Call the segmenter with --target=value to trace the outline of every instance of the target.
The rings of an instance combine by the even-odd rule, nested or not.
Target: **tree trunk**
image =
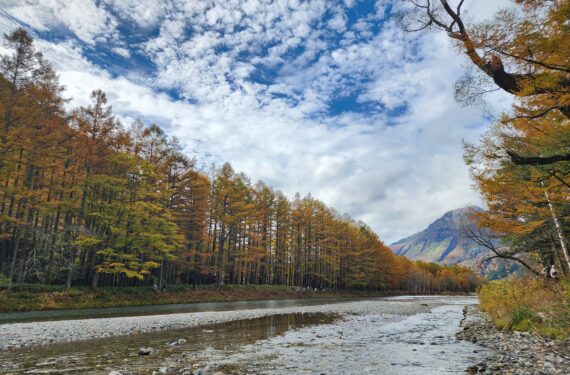
[[[222,285],[224,277],[223,275],[224,267],[224,254],[225,234],[224,236],[225,229],[225,225],[222,223],[220,230],[219,245],[218,244],[219,249],[217,261],[217,269],[217,285],[218,287]]]
[[[91,285],[92,290],[93,289],[97,289],[99,278],[99,272],[95,272],[93,276],[93,277]]]
[[[12,288],[13,281],[16,262],[17,257],[18,253],[20,239],[19,241],[19,228],[16,228],[15,231],[13,238],[14,238],[14,241],[12,257],[10,266],[8,290],[10,291]]]
[[[540,182],[543,189],[548,205],[551,214],[556,230],[560,243],[564,257],[568,268],[567,268],[570,272],[570,260],[567,249],[565,241],[563,232],[557,216],[556,215],[548,193],[544,186],[544,182]]]

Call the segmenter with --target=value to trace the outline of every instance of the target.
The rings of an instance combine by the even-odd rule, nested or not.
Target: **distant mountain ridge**
[[[517,264],[499,259],[495,259],[489,262],[483,261],[489,256],[493,255],[491,251],[486,248],[475,243],[464,234],[466,228],[472,228],[474,233],[478,232],[476,225],[470,219],[470,215],[475,211],[483,211],[478,207],[467,207],[449,211],[429,225],[425,230],[393,243],[390,247],[397,255],[402,255],[412,260],[418,260],[446,264],[459,264],[470,267],[491,279],[501,278],[515,271],[519,268]]]
[[[488,250],[468,239],[463,233],[464,228],[475,225],[469,221],[469,215],[473,213],[473,210],[480,211],[483,209],[477,207],[472,208],[462,208],[450,211],[432,223],[424,230],[411,236],[398,241],[390,246],[396,254],[405,256],[409,259],[448,264],[461,263],[475,259]]]

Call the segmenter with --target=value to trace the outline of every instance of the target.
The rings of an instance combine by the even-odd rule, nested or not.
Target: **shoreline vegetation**
[[[176,285],[168,286],[166,292],[155,290],[151,287],[111,288],[99,288],[95,290],[87,288],[74,288],[67,290],[61,287],[31,285],[18,291],[0,291],[0,313],[77,309],[144,306],[172,304],[184,304],[218,302],[322,298],[365,298],[384,297],[404,295],[467,295],[467,292],[455,291],[439,292],[435,291],[429,292],[356,290],[317,290],[304,288],[264,285],[254,285],[244,286],[226,285],[219,287],[208,285],[197,286],[196,289],[186,285]]]
[[[513,277],[490,282],[483,285],[478,292],[479,300],[479,309],[488,315],[498,329],[516,332],[529,332],[553,339],[563,340],[570,337],[570,278],[565,278],[561,280],[554,280],[532,277]]]

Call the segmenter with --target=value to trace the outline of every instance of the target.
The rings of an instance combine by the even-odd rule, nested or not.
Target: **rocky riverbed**
[[[459,374],[493,354],[473,343],[457,339],[464,306],[478,303],[475,297],[419,296],[371,300],[279,309],[247,310],[121,318],[8,324],[0,325],[0,343],[12,349],[0,350],[0,373],[13,374],[47,373],[124,375],[169,373],[176,374],[272,374],[276,375],[295,374],[390,374],[397,375],[420,374]],[[93,340],[82,340],[88,335],[92,335]],[[148,333],[131,334],[141,330]]]
[[[570,374],[570,340],[560,341],[543,338],[535,334],[524,332],[511,332],[498,330],[486,315],[479,311],[475,306],[465,306],[464,311],[464,318],[461,324],[463,328],[457,335],[458,339],[477,344],[492,353],[481,362],[468,368],[466,372],[470,374],[488,374],[547,375]]]
[[[412,303],[396,299],[382,299],[313,306],[302,306],[286,308],[251,309],[234,311],[223,311],[144,316],[122,317],[98,319],[84,319],[20,323],[4,324],[0,325],[0,349],[16,348],[119,336],[186,328],[232,321],[259,318],[266,316],[281,314],[310,313],[335,314],[356,314],[379,313],[388,315],[405,316],[426,312],[435,307],[446,303],[445,297],[437,298],[426,297],[422,303]]]

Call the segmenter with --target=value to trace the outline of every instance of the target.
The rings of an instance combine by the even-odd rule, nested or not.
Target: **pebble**
[[[180,339],[173,342],[168,343],[168,346],[172,346],[171,347],[183,345],[187,343],[187,340],[185,339]]]
[[[155,350],[153,348],[149,347],[147,348],[143,347],[139,349],[138,354],[138,355],[142,356],[146,356],[149,355],[154,354]]]

